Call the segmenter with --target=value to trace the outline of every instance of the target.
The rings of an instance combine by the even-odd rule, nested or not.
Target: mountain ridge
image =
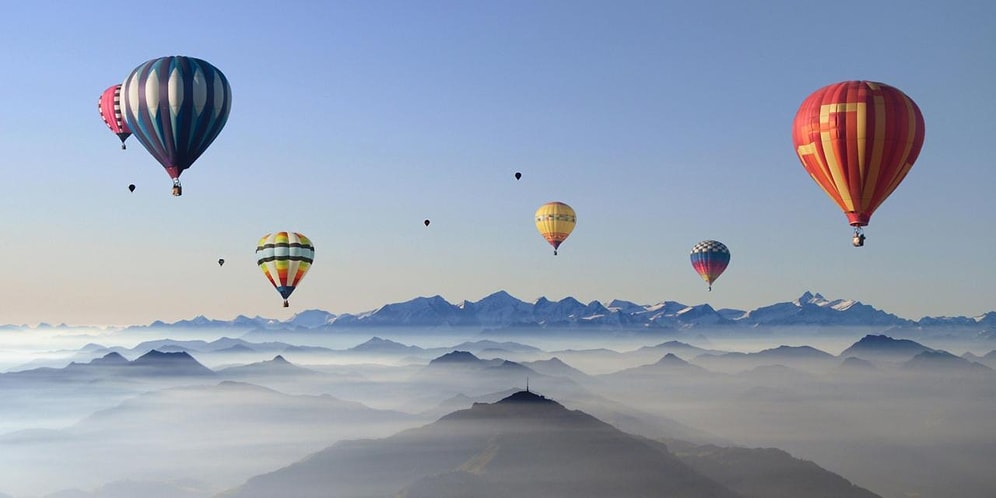
[[[770,327],[864,327],[910,329],[953,329],[975,331],[980,334],[996,335],[996,310],[971,317],[923,317],[918,320],[904,318],[855,300],[845,299],[829,299],[820,294],[806,291],[793,300],[762,306],[752,310],[716,309],[707,303],[688,305],[673,300],[643,305],[619,299],[584,303],[571,296],[555,301],[541,297],[531,303],[514,297],[503,289],[473,302],[465,300],[455,305],[438,295],[414,298],[403,302],[386,304],[368,312],[335,314],[319,309],[304,310],[285,320],[240,315],[231,320],[210,319],[202,315],[190,319],[167,323],[157,320],[147,325],[132,325],[123,330],[144,330],[160,328],[242,329],[246,331],[287,330],[302,332],[320,332],[331,329],[387,328],[392,327],[424,327],[448,329],[466,327],[488,330],[511,330],[524,328],[613,330],[620,329],[678,330],[691,328]]]
[[[583,411],[570,409],[554,400],[528,390],[515,392],[494,403],[474,403],[471,408],[455,411],[428,425],[404,431],[383,439],[342,441],[280,469],[253,477],[237,488],[223,494],[227,497],[250,498],[293,494],[301,498],[327,496],[331,488],[343,496],[404,496],[410,498],[452,498],[470,496],[485,498],[508,498],[520,496],[625,497],[656,496],[728,498],[766,496],[828,496],[870,498],[878,496],[822,468],[795,459],[787,453],[741,449],[745,461],[755,454],[766,456],[750,470],[763,478],[744,477],[724,468],[694,444],[681,449],[685,453],[694,453],[695,461],[685,461],[669,450],[668,445],[629,434]],[[779,470],[805,465],[805,472]]]

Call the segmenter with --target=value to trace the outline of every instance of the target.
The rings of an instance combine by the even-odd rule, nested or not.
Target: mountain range
[[[207,328],[238,328],[272,330],[320,331],[326,329],[346,329],[388,327],[476,328],[486,330],[513,330],[518,328],[571,329],[660,329],[799,326],[820,327],[845,326],[849,327],[970,329],[989,334],[996,334],[996,311],[973,317],[925,317],[915,321],[894,315],[857,301],[841,299],[832,300],[807,291],[792,301],[778,303],[751,310],[715,309],[708,304],[688,305],[668,300],[647,306],[617,299],[604,303],[593,301],[586,304],[570,296],[555,302],[542,297],[531,303],[517,299],[504,291],[498,291],[475,302],[450,303],[440,296],[418,297],[405,302],[388,304],[369,312],[336,315],[322,310],[306,310],[285,321],[241,316],[229,321],[213,320],[201,316],[172,323],[155,322],[138,328],[174,327]]]
[[[688,305],[673,301],[644,305],[617,299],[603,303],[594,300],[586,304],[570,296],[554,302],[542,296],[530,304],[499,290],[475,302],[450,303],[440,296],[418,297],[404,302],[387,304],[368,312],[336,314],[318,309],[305,310],[286,320],[240,315],[231,320],[208,319],[205,315],[169,323],[158,320],[146,325],[133,325],[124,330],[149,330],[173,328],[202,329],[229,329],[247,331],[289,330],[315,332],[330,329],[352,329],[386,327],[477,328],[485,330],[543,329],[661,329],[800,326],[809,327],[875,327],[885,329],[918,329],[969,330],[987,337],[996,337],[996,310],[972,317],[923,317],[918,320],[903,318],[854,300],[840,299],[830,300],[818,293],[805,292],[793,301],[776,303],[751,310],[715,309],[708,304]],[[0,325],[0,331],[32,328],[25,325]],[[45,323],[34,328],[52,328]],[[63,323],[55,328],[72,328]]]
[[[864,498],[878,496],[822,468],[774,450],[723,449],[684,444],[680,450],[685,459],[670,451],[668,444],[628,434],[584,412],[565,408],[561,403],[529,391],[518,391],[495,403],[475,403],[471,408],[450,413],[432,424],[402,432],[386,439],[343,441],[284,468],[255,477],[223,496],[238,498],[284,496],[394,496],[438,498],[470,496],[488,498],[528,496],[571,497],[629,497],[658,496],[731,498],[738,497],[824,496]]]

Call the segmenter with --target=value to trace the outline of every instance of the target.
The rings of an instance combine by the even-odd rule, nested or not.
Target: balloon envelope
[[[131,72],[122,85],[121,102],[125,122],[136,138],[165,169],[174,181],[200,157],[221,131],[228,119],[231,103],[231,90],[228,81],[222,72],[207,62],[196,58],[181,56],[170,56],[147,61]]]
[[[427,228],[430,224],[431,223],[429,219],[426,219],[424,220],[424,224]]]
[[[522,175],[521,172],[516,172],[515,175],[514,175],[517,180],[521,179]]]
[[[218,259],[218,262],[219,266],[224,266],[222,265],[226,262],[225,261],[224,259]]]
[[[577,219],[575,211],[568,205],[562,202],[550,202],[539,207],[535,214],[535,220],[536,228],[540,233],[554,248],[554,254],[557,254],[557,249],[572,232],[576,224]]]
[[[288,306],[287,300],[307,273],[313,263],[315,250],[310,240],[302,234],[293,232],[278,232],[269,234],[261,238],[256,248],[257,264],[270,282],[284,299],[284,307]]]
[[[110,130],[117,135],[121,142],[121,148],[125,149],[125,140],[132,134],[124,120],[121,108],[120,96],[122,84],[117,84],[106,89],[98,100],[98,110],[101,117]]]
[[[713,240],[705,240],[695,245],[690,252],[690,257],[691,263],[694,269],[709,286],[710,291],[712,284],[726,269],[730,261],[730,253],[728,248],[723,243]]]
[[[885,84],[867,81],[844,81],[821,88],[804,100],[795,117],[793,127],[793,140],[798,157],[809,174],[824,191],[844,212],[852,226],[859,227],[867,225],[872,214],[897,187],[910,170],[920,151],[924,140],[924,121],[918,106],[900,90]]]
[[[134,184],[130,184],[128,187],[129,191],[133,193],[136,188],[136,186]]]

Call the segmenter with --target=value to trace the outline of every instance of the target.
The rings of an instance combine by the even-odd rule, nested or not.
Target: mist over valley
[[[0,376],[0,389],[7,401],[0,408],[0,491],[16,497],[111,497],[137,493],[181,497],[238,496],[322,496],[318,490],[336,489],[334,496],[520,496],[530,488],[549,496],[646,496],[666,487],[670,496],[946,496],[985,497],[996,485],[988,468],[996,456],[996,400],[995,342],[971,327],[936,329],[871,324],[752,326],[686,324],[678,327],[484,327],[399,324],[338,328],[312,311],[266,327],[219,321],[101,330],[68,327],[15,329],[0,331],[8,366]],[[36,334],[37,344],[23,348],[25,333]],[[48,336],[57,349],[38,348]],[[519,396],[539,403],[512,403]],[[801,488],[803,482],[821,482],[821,486]]]

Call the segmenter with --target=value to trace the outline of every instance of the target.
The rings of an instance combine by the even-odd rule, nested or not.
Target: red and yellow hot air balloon
[[[535,214],[535,222],[537,229],[540,233],[554,249],[554,255],[557,255],[557,251],[559,247],[567,238],[573,230],[576,224],[577,219],[575,211],[568,205],[562,202],[550,202],[539,207]]]
[[[886,84],[868,81],[844,81],[821,88],[804,100],[795,117],[792,132],[795,149],[804,167],[831,199],[839,205],[855,229],[853,243],[856,247],[863,245],[864,237],[861,227],[868,225],[871,215],[897,187],[911,169],[923,145],[925,130],[922,114],[913,100],[899,90]]]

